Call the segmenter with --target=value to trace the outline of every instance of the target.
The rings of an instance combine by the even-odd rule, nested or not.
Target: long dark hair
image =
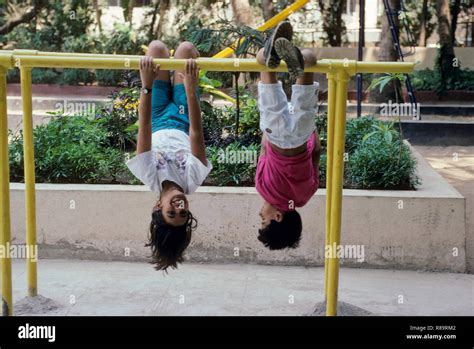
[[[191,212],[188,212],[188,218],[185,224],[178,226],[174,226],[167,224],[163,218],[162,211],[161,209],[152,212],[152,219],[150,224],[149,237],[146,247],[151,247],[152,256],[151,254],[152,261],[150,263],[155,265],[155,269],[167,271],[168,266],[176,270],[178,263],[182,263],[184,259],[183,254],[191,241],[192,233],[197,227],[197,221],[193,216]]]

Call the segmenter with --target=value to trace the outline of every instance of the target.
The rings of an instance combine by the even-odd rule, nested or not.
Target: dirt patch
[[[362,308],[343,302],[338,302],[337,311],[337,316],[370,316],[374,314]],[[305,314],[308,316],[326,316],[326,302],[321,302],[316,304],[314,310],[309,314]]]
[[[62,309],[64,307],[53,300],[40,295],[33,297],[26,297],[14,304],[14,316],[23,315],[44,315],[48,313],[54,313]]]

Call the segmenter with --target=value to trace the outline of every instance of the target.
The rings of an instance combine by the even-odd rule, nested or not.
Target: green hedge
[[[54,117],[46,124],[35,127],[34,132],[34,142],[36,177],[36,182],[65,183],[119,183],[128,182],[132,179],[125,164],[125,155],[121,150],[110,146],[108,130],[99,123],[83,116],[62,116]],[[12,181],[23,181],[23,134],[21,132],[12,136],[10,147],[10,173]]]
[[[49,123],[36,127],[34,131],[37,182],[104,183],[139,183],[126,168],[125,159],[133,155],[136,145],[137,125],[136,127],[138,91],[135,86],[115,92],[109,107],[97,111],[95,115],[83,116],[73,116],[55,115]],[[344,164],[344,188],[387,189],[414,189],[421,181],[416,175],[416,162],[406,145],[400,142],[400,135],[390,122],[377,121],[372,115],[355,119],[351,119],[347,121],[345,150],[347,154]],[[255,99],[247,95],[242,101],[238,132],[236,136],[236,114],[234,108],[216,108],[206,102],[202,102],[203,123],[208,156],[214,168],[205,184],[221,186],[249,186],[253,185],[257,159],[260,151],[261,134],[258,128],[259,114]],[[23,140],[21,132],[15,135],[11,134],[10,155],[11,181],[23,181]],[[323,150],[320,163],[321,188],[325,186],[326,174],[327,118],[323,113],[314,118]],[[253,157],[242,160],[232,158],[232,154],[249,155]]]
[[[393,123],[377,120],[372,116],[366,116],[359,118],[351,119],[346,122],[345,158],[344,165],[344,188],[371,189],[414,189],[422,182],[416,174],[416,161],[413,157],[407,145],[400,141],[400,133],[393,127]],[[326,177],[327,121],[326,115],[322,114],[315,119],[322,148],[322,153],[320,161],[320,174],[321,184],[325,187]],[[380,131],[380,127],[386,131]]]

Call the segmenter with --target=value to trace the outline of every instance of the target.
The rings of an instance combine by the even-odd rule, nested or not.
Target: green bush
[[[206,149],[207,157],[214,167],[209,175],[210,184],[220,186],[253,186],[254,180],[256,165],[260,151],[260,144],[252,144],[244,146],[237,142],[234,142],[225,147],[209,146]]]
[[[372,115],[347,120],[346,127],[345,158],[349,161],[344,161],[344,187],[349,188],[380,189],[415,189],[420,182],[420,178],[415,174],[416,162],[406,145],[400,142],[399,132],[394,128],[394,123],[377,120]],[[322,153],[320,159],[320,172],[321,186],[326,180],[327,172],[326,168],[327,130],[327,117],[322,113],[316,117],[316,124],[322,148]]]
[[[206,145],[226,146],[234,142],[238,142],[243,145],[249,145],[255,143],[260,143],[261,139],[261,133],[259,127],[259,112],[256,98],[251,97],[248,93],[245,92],[240,95],[240,117],[238,121],[238,132],[236,132],[237,124],[237,111],[235,107],[216,107],[206,101],[202,101],[201,105],[204,134]]]
[[[363,117],[359,118],[355,118],[348,121],[346,125],[346,133],[345,152],[352,153],[355,149],[359,147],[362,142],[364,136],[369,133],[373,131],[372,125],[376,125],[377,121],[372,115],[370,115]]]
[[[96,76],[94,70],[90,69],[63,69],[60,78],[59,83],[66,85],[89,85],[96,81]],[[86,53],[94,53],[96,45],[98,44],[96,39],[92,36],[85,34],[78,37],[72,37],[64,43],[63,49],[65,52]]]
[[[149,44],[143,35],[138,35],[136,31],[132,29],[130,25],[122,24],[115,24],[113,31],[109,33],[105,33],[100,35],[97,40],[97,49],[98,53],[109,54],[122,54],[139,55],[143,54],[142,45]],[[96,73],[97,80],[100,85],[107,86],[117,86],[121,82],[122,70],[97,70]]]
[[[440,74],[438,70],[425,69],[423,70],[415,71],[412,78],[413,86],[416,90],[422,90],[437,91],[443,88]],[[451,80],[444,81],[445,87],[443,87],[447,90],[465,90],[474,91],[474,71],[467,69],[459,69],[459,78]]]
[[[126,153],[136,149],[138,89],[135,85],[113,93],[111,106],[101,110],[89,118],[74,116],[54,116],[48,124],[36,127],[34,131],[37,181],[42,182],[129,183],[140,183],[128,171],[125,164]],[[382,189],[413,189],[421,182],[415,173],[416,162],[411,155],[408,147],[400,142],[398,131],[393,127],[393,123],[378,121],[372,115],[348,120],[346,127],[346,142],[345,151],[349,160],[344,162],[344,188]],[[234,110],[230,108],[216,108],[203,100],[202,104],[203,124],[208,158],[214,166],[205,184],[221,186],[253,186],[257,159],[260,152],[260,136],[258,132],[258,116],[254,99],[242,100],[241,133],[238,139],[233,133],[235,129]],[[22,138],[21,134],[11,136],[10,154],[11,176],[13,181],[23,181],[23,157]],[[326,180],[327,119],[324,114],[319,114],[315,120],[322,147],[322,153],[320,159],[320,179],[322,188]],[[251,143],[242,143],[240,136],[247,142],[254,139]]]
[[[395,188],[408,190],[413,188],[420,184],[420,179],[415,175],[416,165],[416,160],[412,157],[408,146],[404,144],[400,144],[398,140],[390,144],[374,137],[365,142],[351,154],[349,156],[350,180],[353,188],[376,189],[391,189]]]
[[[123,153],[118,149],[109,146],[107,130],[89,118],[77,116],[54,116],[49,123],[35,127],[34,132],[34,142],[36,177],[37,182],[72,183],[112,183],[129,182],[131,175],[126,167]],[[23,181],[24,166],[23,161],[23,134],[21,132],[15,135],[11,134],[10,155],[11,181]]]
[[[113,92],[111,96],[112,104],[100,111],[96,116],[95,122],[99,123],[107,132],[109,142],[111,146],[117,149],[127,150],[131,148],[135,150],[138,125],[137,126],[138,114],[138,108],[140,91],[138,87],[134,86],[130,86]]]
[[[15,49],[31,49],[43,51],[61,52],[68,51],[68,45],[82,37],[82,40],[88,37],[88,28],[93,22],[93,11],[90,1],[82,0],[75,0],[59,1],[55,0],[46,2],[46,6],[41,10],[36,20],[21,24],[15,28],[5,36],[8,43]],[[61,83],[62,81],[60,70],[54,69],[32,69],[32,80],[34,84],[45,83]],[[8,82],[19,82],[19,73],[18,69],[11,69],[8,75]],[[65,84],[72,81],[76,84],[70,72],[66,78]],[[78,79],[86,80],[86,76],[83,73],[78,75]],[[76,52],[86,52],[80,50]]]
[[[214,106],[210,103],[206,101],[201,101],[201,111],[204,137],[206,146],[220,146],[224,145],[228,143],[223,135],[229,135],[232,123],[228,108],[218,108]]]

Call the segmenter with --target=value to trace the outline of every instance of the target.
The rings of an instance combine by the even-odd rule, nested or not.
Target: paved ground
[[[466,250],[470,252],[471,258],[467,258],[467,265],[469,273],[474,273],[474,146],[452,146],[446,147],[424,146],[414,146],[416,149],[430,164],[437,171],[466,198]]]
[[[228,265],[196,264],[186,264],[165,276],[162,272],[157,272],[147,263],[106,262],[67,260],[41,260],[39,264],[39,293],[59,303],[61,307],[55,311],[49,311],[48,315],[300,315],[310,313],[316,303],[323,301],[323,286],[324,268],[312,268],[232,264]],[[343,268],[340,277],[340,300],[362,308],[379,315],[474,315],[473,295],[474,275],[367,269]],[[15,315],[35,314],[34,310],[17,303],[24,297],[26,289],[24,261],[13,261]]]

